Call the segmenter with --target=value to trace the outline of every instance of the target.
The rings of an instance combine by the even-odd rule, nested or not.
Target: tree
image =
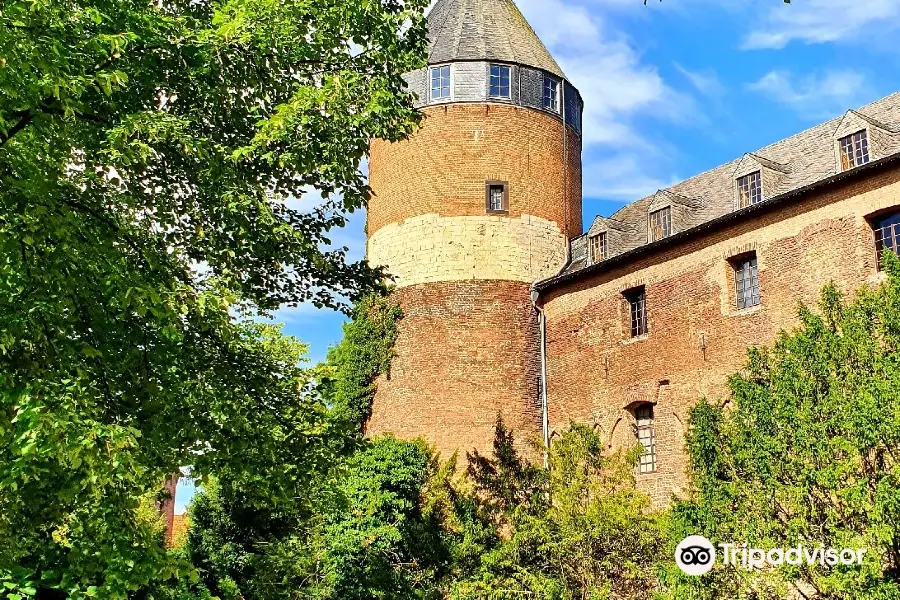
[[[297,365],[300,347],[249,318],[286,303],[339,304],[338,297],[359,298],[379,277],[362,264],[346,264],[343,250],[327,251],[328,233],[364,202],[368,188],[358,168],[370,138],[398,139],[410,132],[418,120],[400,74],[422,64],[425,44],[424,0],[370,2],[362,0],[9,0],[0,7],[0,576],[9,597],[125,598],[129,592],[178,569],[137,517],[138,501],[182,465],[191,464],[200,478],[212,472],[241,486],[254,502],[278,503],[302,495],[310,475],[334,459],[334,439],[323,403],[304,391],[309,378]],[[322,206],[300,213],[284,201],[300,191],[323,196]]]
[[[367,442],[325,477],[315,511],[262,509],[248,504],[242,493],[226,483],[209,486],[192,502],[187,550],[191,559],[203,575],[203,588],[225,600],[264,600],[310,598],[353,600],[438,598],[454,562],[452,547],[466,536],[454,525],[455,495],[448,481],[453,467],[440,468],[434,454],[424,443],[401,441],[389,436]]]
[[[782,598],[794,588],[823,599],[883,599],[900,597],[900,405],[897,401],[900,384],[900,259],[887,251],[882,259],[888,280],[876,288],[864,287],[850,303],[844,300],[832,284],[823,290],[819,315],[802,306],[799,328],[780,335],[772,348],[751,349],[746,368],[730,378],[731,405],[719,407],[703,401],[692,412],[688,444],[696,493],[690,501],[678,504],[674,510],[675,540],[690,532],[705,535],[714,542],[745,542],[756,548],[828,547],[868,549],[862,565],[787,566],[751,572],[719,567],[698,581],[671,575],[668,586],[672,598]]]
[[[512,435],[498,420],[492,460],[476,454],[470,458],[470,474],[475,484],[475,496],[484,500],[483,509],[502,537],[491,549],[481,554],[479,564],[454,582],[451,596],[457,600],[506,599],[533,597],[554,600],[616,598],[652,598],[655,584],[655,569],[662,538],[661,519],[650,510],[649,499],[635,488],[633,470],[639,451],[608,453],[596,433],[587,426],[575,424],[551,445],[548,470],[529,465],[516,452]]]

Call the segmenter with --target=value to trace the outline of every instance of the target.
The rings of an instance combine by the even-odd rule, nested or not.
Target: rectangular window
[[[756,171],[745,176],[741,177],[737,180],[739,199],[739,207],[744,208],[762,201],[762,192],[761,175],[760,171]]]
[[[590,253],[592,262],[597,263],[607,258],[607,234],[603,232],[591,237],[590,238]]]
[[[450,65],[445,66],[431,67],[431,99],[437,99],[450,98]]]
[[[544,76],[543,105],[544,108],[555,112],[559,112],[559,82],[547,76]]]
[[[645,404],[635,408],[636,428],[636,432],[638,440],[644,451],[639,460],[639,473],[651,473],[657,471],[654,424],[654,414],[653,405],[649,404]]]
[[[490,65],[490,96],[496,98],[504,98],[508,99],[511,97],[510,92],[511,67],[502,65]]]
[[[846,170],[866,164],[870,161],[867,134],[866,129],[849,136],[839,139],[840,149],[841,166],[842,170]]]
[[[508,185],[506,182],[492,181],[486,182],[486,206],[487,212],[491,213],[508,212]]]
[[[872,225],[874,232],[876,256],[876,263],[880,269],[882,251],[886,248],[895,253],[900,254],[900,212],[889,213],[878,217],[872,221]]]
[[[644,335],[648,333],[648,325],[645,288],[641,287],[625,292],[625,297],[629,305],[631,330],[631,337],[634,338]]]
[[[650,221],[649,226],[650,232],[649,241],[652,242],[662,239],[671,235],[671,207],[666,207],[650,213],[649,218]]]
[[[758,275],[757,258],[754,254],[732,260],[732,266],[734,270],[735,291],[736,297],[736,308],[740,310],[760,305],[760,299]]]

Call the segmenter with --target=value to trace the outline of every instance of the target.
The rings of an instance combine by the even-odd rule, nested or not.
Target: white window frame
[[[489,65],[487,86],[488,84],[488,97],[492,99],[511,100],[512,98],[513,76],[512,66],[499,63],[490,63]],[[502,69],[506,69],[508,72],[508,95],[496,94],[498,95],[492,94],[492,89],[493,69],[496,67]],[[501,82],[502,80],[502,74],[498,76]],[[498,85],[498,88],[502,89],[502,85]]]
[[[454,69],[452,68],[452,64],[445,64],[441,65],[430,65],[428,71],[428,92],[430,101],[435,102],[449,101],[453,99],[454,91]],[[433,84],[434,78],[434,71],[445,68],[448,69],[448,95],[446,96],[435,97]]]
[[[558,114],[560,113],[561,91],[561,81],[548,75],[544,74],[543,76],[542,93],[542,106],[545,110],[549,110]],[[546,102],[547,98],[546,95],[548,87],[548,82],[550,85],[552,102],[552,106],[547,106]]]

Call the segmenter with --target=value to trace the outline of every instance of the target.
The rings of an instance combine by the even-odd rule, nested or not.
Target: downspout
[[[540,293],[532,284],[531,293],[531,301],[538,315],[540,354],[541,365],[540,370],[541,375],[540,384],[543,444],[544,444],[543,461],[545,469],[549,468],[549,455],[550,437],[548,391],[547,352],[546,315],[540,302]],[[562,266],[554,277],[560,275],[569,265],[571,260],[570,247],[570,242],[567,237],[565,247],[565,260]]]

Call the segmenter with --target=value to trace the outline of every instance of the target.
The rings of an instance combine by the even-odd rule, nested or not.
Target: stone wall
[[[372,235],[368,242],[367,258],[373,266],[386,266],[394,279],[394,284],[399,287],[429,282],[486,279],[501,279],[529,283],[555,275],[564,264],[567,239],[555,223],[528,215],[512,218],[498,216],[444,217],[434,214],[428,214],[385,226]]]
[[[803,196],[682,242],[637,256],[633,261],[561,285],[543,294],[548,324],[548,392],[551,427],[562,428],[571,420],[590,421],[616,446],[636,444],[633,427],[633,407],[644,402],[654,403],[658,469],[655,473],[639,475],[637,479],[659,505],[685,489],[687,463],[683,444],[688,409],[702,396],[717,400],[727,399],[726,377],[743,366],[749,345],[771,345],[779,331],[795,326],[799,301],[815,307],[821,287],[833,280],[847,294],[864,284],[881,280],[876,266],[872,231],[866,217],[877,211],[900,204],[900,169],[894,168],[850,183],[838,184],[821,193]],[[744,311],[735,309],[733,270],[728,259],[749,252],[757,253],[761,305]],[[649,320],[649,335],[630,339],[629,312],[622,291],[645,285]]]

